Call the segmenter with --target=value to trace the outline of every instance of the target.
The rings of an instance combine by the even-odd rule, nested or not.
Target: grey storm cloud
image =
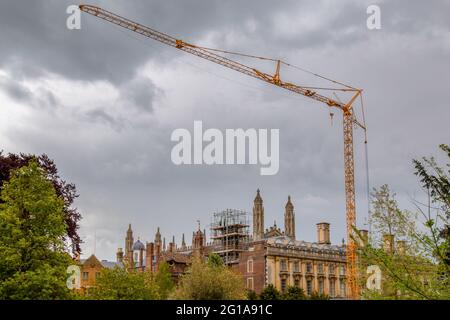
[[[159,44],[83,13],[81,30],[68,30],[66,9],[73,1],[42,0],[36,1],[0,1],[0,97],[5,97],[0,106],[0,148],[8,152],[46,153],[55,160],[64,178],[76,184],[80,195],[76,204],[83,216],[80,232],[85,241],[83,254],[88,255],[95,250],[100,258],[114,259],[116,247],[121,247],[128,223],[132,223],[136,235],[147,241],[151,240],[158,225],[167,239],[186,233],[188,240],[198,218],[206,229],[213,211],[231,207],[251,211],[255,189],[261,188],[265,206],[267,227],[275,221],[282,227],[284,205],[290,193],[295,204],[298,238],[311,241],[315,239],[315,223],[324,220],[331,222],[333,243],[345,237],[345,209],[343,183],[342,117],[337,111],[331,123],[328,110],[318,104]],[[368,132],[371,187],[387,183],[396,191],[403,205],[408,206],[411,197],[420,197],[420,188],[413,174],[411,159],[436,153],[438,144],[448,142],[450,63],[450,5],[448,1],[347,1],[254,0],[250,1],[196,0],[134,1],[90,1],[90,3],[192,43],[263,56],[278,58],[364,89]],[[170,160],[171,132],[179,127],[192,130],[193,120],[202,120],[205,128],[280,128],[280,172],[274,176],[259,176],[259,166],[174,166]],[[358,223],[363,227],[367,213],[363,132],[355,129],[355,152]],[[381,7],[382,30],[371,31],[366,28],[366,7],[376,3]],[[283,66],[281,76],[300,84],[316,84],[310,74]],[[273,73],[274,64],[242,58],[243,62]]]
[[[6,80],[7,79],[1,79],[0,81],[0,85],[7,94],[13,98],[20,101],[28,101],[32,98],[32,94],[30,90],[26,88],[18,82]]]

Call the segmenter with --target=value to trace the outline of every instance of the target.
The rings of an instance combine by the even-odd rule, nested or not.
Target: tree
[[[383,232],[388,231],[394,238],[396,245],[392,244],[392,248],[383,248],[382,242],[362,240],[363,244],[360,249],[360,254],[362,265],[375,265],[379,267],[382,273],[382,290],[364,290],[363,294],[366,298],[379,299],[450,299],[450,273],[448,261],[449,255],[449,238],[448,234],[449,222],[449,181],[448,172],[438,166],[434,158],[424,158],[420,161],[413,160],[416,170],[415,174],[419,177],[428,199],[427,205],[415,200],[417,213],[413,214],[405,210],[400,210],[388,187],[383,186],[380,190],[376,190],[372,202],[375,214],[371,214],[375,225],[375,239],[380,239]],[[450,152],[448,146],[441,145],[442,148],[450,159]],[[416,222],[420,222],[421,226],[416,226]],[[393,219],[385,219],[389,216]]]
[[[250,300],[258,300],[259,297],[258,296],[254,290],[247,290],[247,299]]]
[[[286,300],[306,300],[306,297],[303,289],[300,288],[295,286],[290,286],[288,287],[287,287],[286,291],[283,295],[283,299]]]
[[[112,269],[103,268],[96,282],[96,286],[88,290],[87,295],[87,299],[104,300],[154,300],[160,298],[157,287],[153,280],[153,275],[149,272],[129,272],[124,268],[116,267]]]
[[[220,268],[224,266],[224,264],[222,258],[217,254],[213,254],[215,253],[211,254],[210,254],[208,258],[208,262],[209,266],[214,267]]]
[[[269,285],[265,287],[262,291],[260,295],[260,299],[263,300],[279,300],[281,299],[281,295],[279,291],[272,285],[274,284],[269,284]]]
[[[172,279],[172,275],[170,271],[169,265],[165,262],[164,262],[159,265],[159,267],[157,273],[156,272],[154,279],[156,287],[157,286],[159,294],[161,299],[167,299],[173,290],[175,286],[175,285]]]
[[[375,242],[380,245],[384,242],[383,236],[395,235],[398,238],[402,238],[408,236],[410,230],[414,228],[415,215],[413,213],[406,211],[399,210],[395,197],[396,195],[390,191],[389,186],[385,184],[378,189],[374,188],[371,194],[372,203],[371,218],[372,230],[373,232],[372,243]]]
[[[241,276],[221,263],[217,263],[217,257],[211,256],[208,262],[200,258],[194,258],[186,274],[180,280],[179,286],[172,296],[175,299],[198,300],[225,300],[246,299],[246,290]]]
[[[431,204],[429,200],[425,210],[419,210],[425,218],[428,224],[432,229],[431,239],[426,239],[435,246],[435,254],[442,265],[444,271],[448,276],[450,265],[450,226],[449,222],[450,216],[450,169],[446,170],[438,166],[434,157],[429,158],[423,157],[422,160],[412,160],[416,170],[415,175],[419,177],[423,187],[426,191],[429,199],[435,205],[439,206],[435,210],[435,218],[431,218]],[[440,149],[446,153],[447,156],[450,160],[450,149],[448,145],[440,144]],[[448,169],[450,164],[447,164]]]
[[[313,292],[309,298],[309,300],[329,300],[329,296],[325,294],[321,293],[323,294],[316,293],[318,292]]]
[[[66,286],[66,268],[72,261],[69,255],[65,250],[64,238],[67,234],[67,227],[65,223],[64,202],[62,198],[57,196],[54,186],[49,180],[45,171],[38,165],[37,161],[30,161],[28,165],[12,171],[8,182],[4,182],[1,191],[0,200],[0,299],[66,299],[70,297],[70,292]]]
[[[9,180],[12,172],[17,169],[27,165],[32,161],[37,161],[38,165],[45,171],[45,175],[52,183],[57,195],[63,199],[64,206],[63,207],[64,217],[66,228],[65,240],[70,238],[72,250],[72,253],[76,254],[81,252],[80,243],[81,245],[81,240],[78,234],[79,223],[81,216],[77,209],[72,207],[73,202],[77,196],[76,188],[74,184],[68,183],[60,178],[57,168],[53,161],[45,154],[38,156],[27,154],[13,154],[3,155],[0,150],[0,187]]]

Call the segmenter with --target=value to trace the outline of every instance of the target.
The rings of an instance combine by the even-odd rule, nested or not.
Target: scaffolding
[[[238,262],[240,252],[241,252],[247,249],[249,238],[249,228],[248,213],[240,210],[232,209],[227,209],[220,212],[215,212],[213,215],[213,220],[211,224],[211,229],[212,251],[220,256],[227,265],[233,264]]]

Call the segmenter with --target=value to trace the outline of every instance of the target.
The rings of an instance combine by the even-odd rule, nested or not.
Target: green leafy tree
[[[217,257],[211,256],[208,262],[198,258],[193,259],[192,263],[187,272],[181,279],[178,287],[172,296],[175,299],[198,300],[225,300],[246,299],[246,290],[241,276],[226,266],[222,263],[218,263]]]
[[[424,157],[420,160],[412,160],[416,170],[415,174],[419,177],[420,181],[430,200],[424,211],[420,207],[419,210],[425,218],[431,232],[431,238],[425,239],[434,246],[434,252],[442,268],[442,272],[446,273],[447,279],[450,272],[450,225],[449,221],[450,217],[450,169],[446,170],[438,165],[434,157],[428,158]],[[439,147],[446,155],[449,161],[446,166],[450,168],[450,149],[448,145],[442,144]],[[434,219],[432,216],[432,208],[434,212]]]
[[[279,300],[281,299],[281,295],[279,291],[272,285],[274,284],[269,284],[269,285],[265,287],[262,291],[260,295],[260,299],[263,300]]]
[[[172,279],[172,274],[171,274],[169,265],[165,262],[164,262],[159,265],[159,266],[158,270],[154,277],[154,281],[159,293],[160,297],[160,298],[164,300],[168,298],[171,293],[174,289],[175,285]]]
[[[306,297],[303,289],[300,288],[295,286],[290,286],[288,287],[287,287],[286,291],[283,295],[283,299],[286,300],[306,300]]]
[[[310,295],[309,300],[329,300],[329,296],[325,294],[320,294],[316,292],[314,292]]]
[[[374,188],[371,194],[372,203],[371,216],[372,231],[373,231],[372,243],[376,242],[380,246],[383,242],[383,236],[388,235],[394,235],[398,239],[407,237],[410,234],[411,230],[415,228],[414,222],[417,217],[413,213],[399,209],[396,199],[395,200],[396,194],[391,192],[388,185],[384,184],[378,189]]]
[[[96,286],[88,290],[87,295],[87,299],[104,300],[155,300],[160,298],[157,286],[153,280],[153,275],[149,272],[129,272],[124,268],[117,267],[112,269],[102,269],[99,276],[96,281]]]
[[[67,231],[64,238],[70,242],[73,255],[81,252],[81,247],[80,249],[81,240],[78,233],[79,223],[81,216],[77,209],[72,207],[73,202],[78,195],[74,184],[65,181],[59,176],[57,167],[53,161],[47,155],[43,154],[38,156],[30,154],[16,154],[10,153],[6,155],[0,150],[0,188],[9,180],[13,171],[28,165],[31,161],[35,161],[44,170],[45,176],[52,183],[58,197],[62,198],[64,202],[64,219]]]
[[[66,285],[66,268],[72,261],[69,255],[65,250],[64,240],[67,235],[67,226],[65,222],[64,205],[63,199],[57,196],[53,183],[47,179],[46,174],[36,161],[30,161],[28,165],[12,171],[9,181],[3,183],[0,196],[1,200],[0,207],[0,299],[67,299],[72,296]]]
[[[372,216],[375,228],[374,241],[363,241],[360,250],[362,266],[377,265],[382,273],[382,290],[364,290],[363,296],[370,299],[450,299],[449,259],[449,240],[448,236],[449,220],[449,172],[439,167],[433,158],[422,158],[422,161],[414,160],[416,172],[428,197],[428,203],[415,201],[417,212],[413,214],[405,210],[399,209],[393,195],[388,188],[384,186],[379,190],[375,190],[372,204],[374,209]],[[382,236],[386,231],[394,236],[395,246],[388,248],[383,247]],[[440,145],[441,149],[450,157],[448,146]],[[381,211],[389,214],[379,214]]]
[[[215,253],[211,254],[210,254],[208,258],[208,263],[211,267],[215,267],[220,268],[224,266],[224,264],[222,258],[217,254],[213,254]]]
[[[247,299],[250,300],[258,300],[259,297],[258,296],[254,290],[247,290]]]

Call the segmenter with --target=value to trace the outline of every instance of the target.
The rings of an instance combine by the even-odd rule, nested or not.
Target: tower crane
[[[347,240],[346,255],[348,296],[356,300],[359,296],[358,273],[357,268],[357,246],[355,240],[356,214],[355,205],[354,162],[353,139],[353,126],[358,126],[366,132],[364,113],[361,122],[357,119],[353,106],[359,97],[362,103],[362,90],[345,85],[345,88],[339,88],[334,90],[351,93],[351,98],[345,103],[314,91],[323,88],[301,86],[283,80],[280,76],[280,68],[282,64],[291,65],[284,61],[254,56],[198,46],[155,30],[98,7],[90,5],[79,5],[80,10],[94,16],[146,37],[228,68],[266,82],[325,104],[328,107],[340,110],[343,115],[344,161],[345,192],[346,204],[346,232]],[[228,58],[218,53],[232,54],[268,60],[276,62],[276,72],[272,75],[261,71]],[[337,84],[343,84],[324,77],[318,76]]]

